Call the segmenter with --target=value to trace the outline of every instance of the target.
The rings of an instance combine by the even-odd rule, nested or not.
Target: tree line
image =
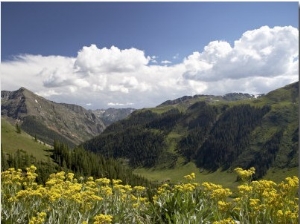
[[[116,160],[112,158],[107,158],[99,154],[93,152],[87,151],[81,147],[76,147],[71,150],[67,144],[55,140],[53,146],[52,154],[47,161],[38,161],[33,155],[29,155],[25,151],[20,149],[13,153],[4,153],[1,145],[1,172],[11,167],[24,170],[31,165],[34,164],[37,168],[38,175],[37,180],[38,183],[45,183],[51,173],[62,171],[75,173],[76,178],[93,176],[95,178],[105,177],[111,179],[120,179],[125,184],[129,184],[133,186],[141,185],[150,187],[154,185],[146,179],[133,173],[126,163],[126,161],[122,163],[121,160]]]

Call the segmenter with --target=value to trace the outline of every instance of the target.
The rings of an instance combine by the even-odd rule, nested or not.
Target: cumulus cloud
[[[232,47],[226,41],[215,41],[211,42],[205,47],[203,52],[196,52],[184,59],[184,63],[187,71],[183,74],[185,78],[195,80],[216,81],[222,79],[239,79],[247,77],[274,77],[285,74],[286,75],[295,75],[295,68],[298,64],[298,59],[294,60],[298,55],[298,29],[289,26],[285,27],[277,27],[271,28],[267,26],[264,26],[258,29],[245,32],[240,39],[235,41]]]
[[[246,31],[239,39],[234,41],[232,47],[226,40],[216,40],[207,44],[201,52],[196,51],[187,56],[180,62],[175,64],[168,61],[161,61],[161,65],[157,64],[158,56],[146,56],[144,51],[135,48],[125,49],[120,49],[114,46],[100,49],[95,45],[85,46],[79,51],[76,57],[29,55],[18,55],[14,60],[2,62],[1,67],[2,89],[15,90],[22,86],[29,89],[46,98],[68,103],[74,103],[91,108],[105,108],[109,106],[131,106],[136,108],[156,106],[166,100],[188,95],[201,94],[225,94],[229,92],[246,92],[255,94],[264,93],[298,80],[298,65],[299,61],[298,46],[298,29],[289,26],[283,27],[272,27],[264,26],[257,29]]]
[[[74,65],[75,69],[86,74],[89,72],[92,73],[106,73],[121,72],[119,73],[127,72],[131,72],[137,70],[141,67],[148,64],[150,58],[145,56],[143,51],[134,48],[121,50],[113,45],[110,49],[104,48],[99,50],[96,45],[92,45],[89,47],[83,47],[83,49],[79,51]]]

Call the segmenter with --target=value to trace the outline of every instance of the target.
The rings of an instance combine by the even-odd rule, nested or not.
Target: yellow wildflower
[[[251,192],[252,192],[253,187],[248,185],[242,185],[238,186],[239,193],[242,195],[245,195],[246,193],[246,195],[250,193]]]
[[[232,205],[228,202],[222,201],[218,201],[218,209],[223,212],[225,212],[229,210],[231,206]]]
[[[74,176],[74,174],[72,173],[68,173],[67,175],[67,179],[71,181],[73,180]]]
[[[242,180],[243,181],[247,181],[251,180],[252,176],[255,172],[255,168],[253,167],[252,167],[251,168],[247,170],[243,170],[242,168],[238,168],[234,169],[234,170]]]
[[[45,212],[40,212],[37,217],[33,217],[29,220],[29,224],[43,224],[45,222],[46,214]]]
[[[112,222],[112,220],[113,216],[111,215],[107,215],[101,214],[94,217],[94,224],[108,224]]]
[[[142,186],[136,186],[132,189],[139,192],[143,192],[146,188]]]
[[[188,175],[184,176],[185,179],[190,181],[195,179],[195,173],[194,172]]]
[[[213,224],[236,224],[236,223],[232,218],[229,218],[225,219],[218,221],[213,222]]]
[[[122,180],[118,179],[117,180],[113,179],[112,181],[113,185],[116,185],[122,183]]]
[[[249,202],[250,206],[253,210],[259,210],[259,206],[260,200],[258,199],[250,198]]]
[[[100,179],[96,179],[95,182],[98,184],[108,185],[110,182],[110,180],[106,178],[98,178]]]

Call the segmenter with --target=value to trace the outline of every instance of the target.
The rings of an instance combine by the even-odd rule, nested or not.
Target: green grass
[[[195,182],[201,183],[206,182],[210,182],[221,185],[228,188],[234,190],[240,183],[236,181],[237,179],[237,175],[235,172],[223,171],[219,170],[215,172],[200,171],[193,162],[191,162],[184,165],[179,165],[173,169],[151,169],[139,168],[134,170],[134,173],[142,176],[155,183],[161,184],[168,180],[171,184],[176,184],[182,181],[184,176],[194,172],[196,176]],[[274,181],[274,182],[278,183],[282,181],[287,177],[292,176],[298,176],[298,167],[293,168],[285,169],[279,169],[271,168],[264,177],[263,179],[270,180]]]
[[[181,139],[183,134],[180,134],[174,131],[171,132],[167,135],[166,140],[165,140],[168,146],[169,146],[168,151],[171,152],[175,153],[175,150],[177,146],[178,141]]]
[[[298,178],[299,174],[299,168],[297,167],[293,167],[295,168],[286,168],[282,169],[270,168],[267,172],[267,173],[264,177],[264,179],[269,180],[271,180],[277,183],[283,181],[286,177],[297,176]]]
[[[184,165],[179,165],[173,169],[151,169],[139,168],[134,170],[134,173],[143,176],[149,180],[153,182],[162,183],[166,181],[171,181],[169,182],[175,184],[182,181],[184,176],[194,172],[196,176],[195,182],[201,183],[206,182],[212,182],[216,184],[220,184],[231,189],[235,188],[238,184],[236,181],[237,175],[233,172],[222,171],[218,171],[211,173],[206,171],[200,172],[199,167],[198,169],[194,163],[191,162]]]
[[[166,105],[168,106],[163,106],[152,108],[148,108],[148,110],[152,111],[154,113],[161,114],[166,112],[176,107],[172,105]]]
[[[43,143],[34,141],[34,138],[23,131],[19,135],[16,131],[16,128],[11,124],[7,121],[5,119],[1,118],[1,149],[6,153],[14,154],[18,149],[21,149],[25,151],[28,155],[32,155],[39,161],[47,161],[47,158],[48,160],[50,154],[47,150],[51,149],[52,148],[48,145],[44,145]]]

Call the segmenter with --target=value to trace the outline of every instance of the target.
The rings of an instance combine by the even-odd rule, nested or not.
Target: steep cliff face
[[[27,108],[25,102],[25,97],[23,93],[24,92],[24,88],[22,88],[17,91],[12,91],[14,92],[8,91],[1,91],[1,115],[5,115],[12,118],[17,119],[24,117],[27,113]]]
[[[24,88],[21,88],[16,91],[1,91],[1,116],[8,119],[12,122],[20,122],[22,129],[32,135],[34,135],[48,143],[52,144],[55,139],[61,140],[71,145],[75,145],[81,142],[89,139],[101,133],[105,129],[105,125],[103,124],[102,120],[89,111],[80,106],[67,104],[56,103],[45,99]]]

